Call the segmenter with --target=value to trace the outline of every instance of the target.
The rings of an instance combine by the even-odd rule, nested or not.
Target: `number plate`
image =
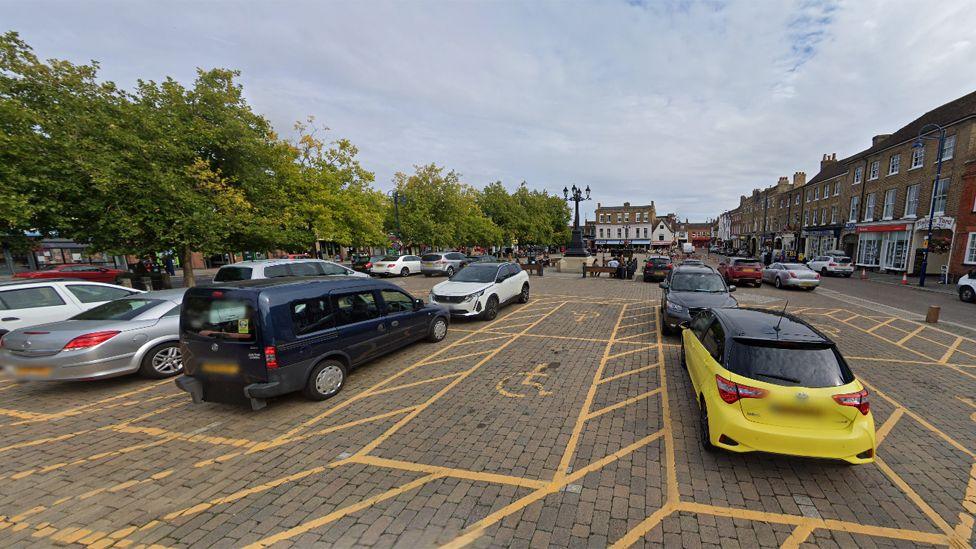
[[[201,366],[202,373],[224,375],[235,375],[239,373],[239,367],[237,364],[219,363],[208,363]]]
[[[27,366],[29,367],[18,367],[16,370],[17,374],[21,376],[42,377],[46,377],[50,376],[52,369],[51,367]]]

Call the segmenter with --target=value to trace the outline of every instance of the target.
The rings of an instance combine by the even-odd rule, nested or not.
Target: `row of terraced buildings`
[[[927,274],[948,273],[952,280],[976,267],[976,91],[932,110],[890,134],[876,135],[868,148],[840,160],[833,154],[822,154],[819,172],[808,180],[804,172],[795,172],[792,178],[780,177],[777,183],[741,197],[737,208],[722,213],[717,223],[717,243],[733,252],[757,256],[771,250],[773,257],[808,258],[840,250],[862,268],[919,274],[923,250],[931,244]],[[944,128],[946,137],[939,151],[939,127]],[[937,162],[941,153],[941,176],[936,180]],[[931,243],[926,239],[932,225]]]

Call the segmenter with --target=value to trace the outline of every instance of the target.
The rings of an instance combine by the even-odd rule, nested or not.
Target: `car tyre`
[[[700,396],[700,417],[699,421],[700,439],[703,449],[707,452],[714,452],[717,450],[716,446],[712,444],[710,437],[710,429],[708,419],[707,407],[705,403],[703,395]]]
[[[774,285],[777,289],[782,289],[782,283],[780,278],[778,276],[775,280]]]
[[[968,286],[962,286],[959,291],[959,296],[962,301],[967,302],[976,302],[976,292],[972,287]]]
[[[347,371],[346,366],[338,360],[329,359],[323,361],[313,368],[303,392],[304,396],[311,400],[321,401],[332,397],[339,393],[343,387],[345,382]]]
[[[407,267],[403,267],[400,272],[400,276],[403,277],[407,277],[410,273],[409,268]]]
[[[446,274],[448,278],[452,277],[455,272],[455,270],[453,266],[449,266],[446,271]]]
[[[662,307],[659,320],[661,327],[661,331],[662,335],[670,335],[673,333],[666,322],[664,310]]]
[[[682,337],[682,341],[680,351],[680,364],[683,369],[687,371],[688,370],[686,359],[684,342]]]
[[[493,320],[497,317],[499,302],[497,296],[491,295],[488,299],[484,310],[482,313],[481,318],[484,320]]]
[[[431,324],[427,340],[431,342],[440,342],[447,336],[448,326],[447,320],[443,317],[437,317]]]
[[[423,273],[425,277],[429,278],[433,275],[430,273]]]
[[[824,277],[828,276],[828,271],[826,267],[822,267],[820,272],[822,277]]]
[[[524,283],[522,287],[521,291],[519,295],[518,301],[523,304],[528,303],[530,296],[530,289],[528,283]]]
[[[181,350],[178,342],[168,342],[156,346],[149,350],[143,358],[140,365],[139,374],[144,377],[152,379],[161,379],[174,376],[182,372],[183,368]]]

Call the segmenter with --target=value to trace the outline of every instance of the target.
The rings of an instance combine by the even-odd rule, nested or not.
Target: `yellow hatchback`
[[[752,309],[707,309],[695,316],[682,332],[682,362],[689,374],[700,410],[701,441],[706,451],[720,448],[736,452],[759,451],[817,458],[837,459],[856,464],[874,462],[876,442],[874,422],[868,400],[868,392],[854,376],[833,342],[810,325],[789,314]]]

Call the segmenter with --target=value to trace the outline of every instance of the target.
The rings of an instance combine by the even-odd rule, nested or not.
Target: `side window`
[[[344,275],[348,274],[347,270],[341,266],[326,262],[320,264],[324,274],[327,275]]]
[[[294,276],[318,276],[323,274],[321,267],[317,264],[313,262],[298,262],[288,265],[290,268],[290,274]]]
[[[708,327],[712,317],[706,312],[701,313],[697,314],[690,324],[690,328],[699,340],[702,340],[705,332]]]
[[[413,299],[409,296],[401,292],[394,290],[383,290],[381,294],[386,306],[387,313],[409,312],[413,311]]]
[[[420,257],[410,255],[412,256],[407,256],[406,260],[409,261],[419,261],[421,260]]]
[[[58,306],[66,304],[57,292],[51,287],[36,287],[13,290],[8,290],[0,292],[0,310],[12,310],[36,308]]]
[[[466,259],[464,258],[466,257],[459,253],[450,253],[452,254],[448,254],[448,258],[454,260],[459,260]]]
[[[180,316],[181,310],[182,305],[176,305],[168,311],[162,315],[163,318],[167,317]]]
[[[284,277],[289,276],[290,272],[289,265],[285,264],[280,265],[267,266],[264,270],[264,274],[266,278],[271,278]]]
[[[720,323],[716,321],[712,323],[705,335],[703,345],[710,354],[719,364],[723,364],[724,348],[724,343],[725,339],[724,332]]]
[[[334,316],[329,305],[327,296],[319,298],[294,302],[291,305],[292,319],[296,335],[301,335],[326,329],[332,328],[334,324]]]
[[[372,291],[364,291],[355,293],[333,296],[333,302],[336,318],[336,327],[359,322],[374,319],[380,316],[380,312]]]
[[[130,295],[134,292],[116,288],[90,285],[68,285],[67,288],[77,299],[83,303],[91,303],[107,301]]]
[[[511,271],[511,273],[513,276],[517,274],[522,271],[520,265],[514,263],[509,266]]]

